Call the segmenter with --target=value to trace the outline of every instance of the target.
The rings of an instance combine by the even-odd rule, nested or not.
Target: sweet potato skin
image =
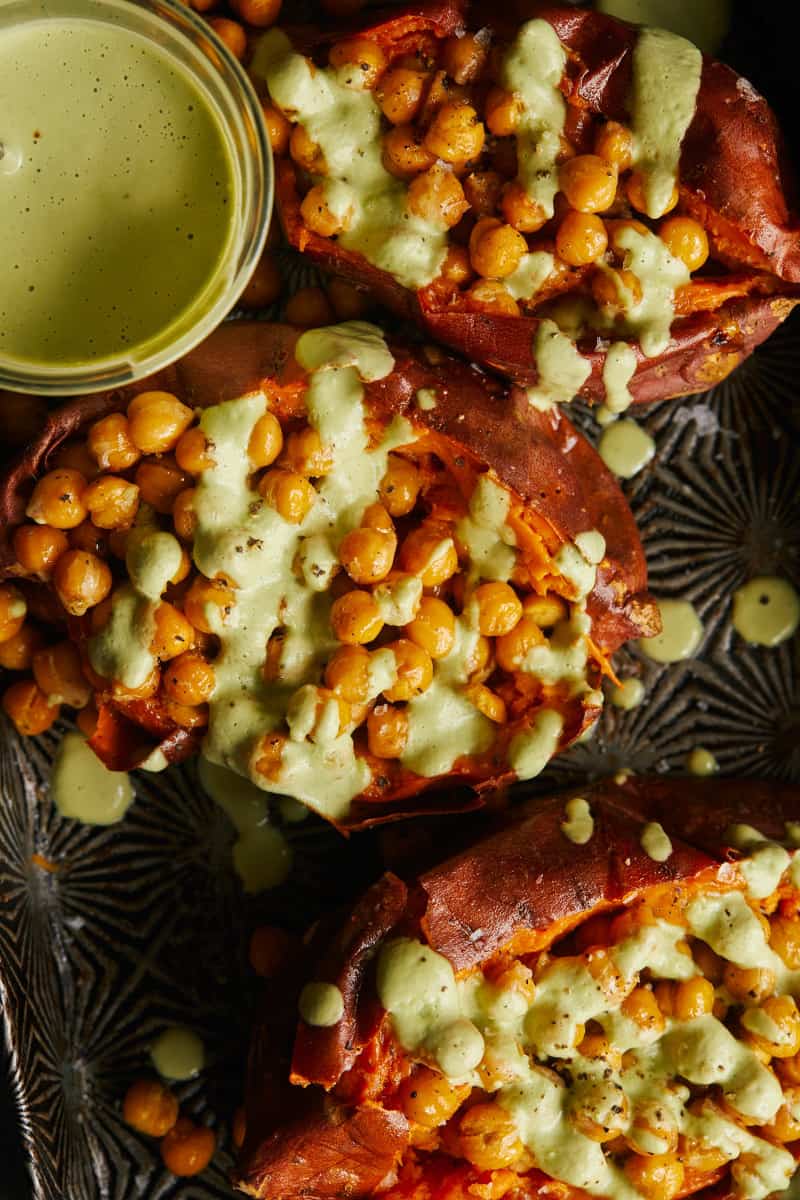
[[[304,969],[300,963],[285,997],[278,1001],[280,1034],[274,1031],[276,1000],[272,992],[254,1036],[247,1088],[247,1136],[234,1182],[254,1196],[322,1197],[369,1195],[375,1184],[360,1174],[356,1129],[349,1124],[352,1112],[337,1099],[361,1050],[373,1035],[380,1012],[366,967],[383,940],[421,926],[422,936],[460,972],[476,968],[504,949],[524,944],[527,951],[546,946],[594,912],[636,899],[644,890],[663,882],[700,882],[731,855],[724,833],[733,821],[751,824],[766,836],[784,836],[784,822],[800,818],[800,788],[754,780],[639,778],[618,784],[608,780],[579,791],[589,802],[595,823],[595,834],[584,847],[569,842],[560,831],[566,801],[574,792],[544,800],[532,798],[505,817],[501,827],[458,854],[406,883],[389,873],[372,886],[337,933],[328,924],[311,940],[306,958],[311,977],[337,983],[346,1002],[342,1028],[313,1028],[296,1019],[296,1000]],[[328,1190],[311,1165],[298,1178],[291,1148],[279,1155],[283,1107],[307,1100],[313,1127],[318,1130],[320,1089],[337,1091],[328,1097],[330,1120],[325,1141],[327,1155],[338,1144],[345,1190]],[[378,1160],[386,1174],[398,1161],[398,1113],[377,1108],[381,1082],[364,1100],[366,1110],[385,1117]],[[657,864],[644,853],[639,840],[645,822],[659,820],[673,841],[673,853],[667,863]],[[723,1183],[702,1192],[710,1200],[728,1194]],[[265,1120],[263,1105],[265,1096],[270,1095],[273,1115]],[[299,1111],[293,1106],[291,1138],[295,1139]],[[277,1075],[273,1065],[276,1054],[283,1056]],[[265,1143],[269,1148],[268,1160],[260,1150]],[[294,1040],[290,1065],[288,1044]]]
[[[559,411],[540,413],[532,409],[519,389],[511,389],[460,361],[440,354],[432,364],[421,350],[390,341],[396,367],[388,378],[365,386],[367,408],[387,422],[398,413],[472,455],[480,467],[493,466],[499,478],[516,492],[556,542],[571,541],[581,531],[598,528],[606,538],[607,552],[588,603],[596,645],[608,655],[627,639],[657,632],[657,610],[646,589],[646,562],[633,518],[616,481],[590,446]],[[14,574],[11,531],[24,517],[26,497],[35,477],[47,469],[48,457],[60,443],[106,413],[123,408],[134,393],[153,386],[171,389],[199,408],[241,395],[266,383],[277,387],[288,403],[303,390],[302,375],[292,352],[300,331],[285,325],[238,322],[224,325],[181,362],[130,389],[74,401],[55,411],[38,439],[0,479],[0,578]],[[108,696],[104,698],[92,746],[111,769],[131,769],[159,748],[169,761],[178,761],[199,750],[202,734],[182,728],[167,718],[157,701],[127,700]],[[356,804],[350,827],[360,827],[420,810],[419,802],[400,795]],[[426,811],[466,810],[480,803],[474,792],[465,787],[458,795],[452,787],[424,804]],[[422,412],[414,399],[419,388],[436,389],[436,408]],[[590,714],[578,701],[569,737],[577,737]],[[85,622],[69,623],[76,641],[85,635]],[[53,592],[38,588],[39,594],[57,606]]]
[[[792,183],[784,160],[777,122],[766,102],[748,82],[724,65],[705,58],[695,116],[684,140],[681,159],[681,197],[684,208],[704,224],[721,259],[745,266],[752,274],[752,293],[685,318],[676,315],[668,348],[656,358],[646,359],[635,344],[638,367],[628,387],[636,403],[645,403],[703,390],[720,381],[772,333],[800,299],[800,224],[787,205]],[[277,161],[276,197],[288,240],[324,268],[336,271],[399,315],[417,321],[430,336],[528,386],[539,379],[532,347],[540,320],[529,316],[513,317],[468,311],[461,298],[444,296],[434,285],[415,291],[405,289],[392,276],[368,263],[362,256],[308,230],[302,220],[293,164],[287,159]],[[563,87],[580,149],[581,116],[589,112],[626,120],[636,30],[632,27],[595,11],[518,0],[498,13],[497,6],[478,1],[451,5],[454,21],[460,16],[471,28],[488,27],[499,36],[512,39],[520,24],[534,16],[548,20],[571,55]],[[602,373],[607,344],[590,337],[578,345],[592,370],[579,394],[592,402],[606,399]],[[366,33],[387,45],[407,38],[403,14],[369,26]],[[414,7],[413,12],[418,32],[440,36],[442,3]],[[303,50],[316,48],[306,40],[294,42]],[[330,40],[324,35],[315,47]],[[749,187],[739,186],[745,176]]]

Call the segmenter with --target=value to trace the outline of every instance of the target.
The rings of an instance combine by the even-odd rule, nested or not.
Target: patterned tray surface
[[[22,742],[6,727],[0,748],[0,988],[12,1083],[35,1195],[50,1200],[114,1200],[231,1197],[229,1120],[240,1098],[249,1024],[258,989],[246,962],[246,934],[256,923],[271,919],[300,930],[313,915],[351,895],[379,870],[379,839],[363,834],[345,843],[314,818],[286,829],[295,854],[292,875],[281,889],[246,898],[231,867],[232,826],[203,791],[192,767],[136,778],[137,799],[121,825],[105,829],[83,826],[55,815],[48,797],[48,772],[62,726],[34,742]],[[731,593],[753,575],[782,575],[800,587],[800,411],[795,382],[800,372],[800,315],[722,385],[703,395],[654,407],[638,418],[656,442],[655,458],[624,486],[643,535],[655,594],[692,600],[704,624],[703,642],[694,659],[660,667],[631,648],[617,658],[619,674],[641,676],[647,701],[627,713],[608,704],[595,736],[558,759],[539,788],[617,771],[682,773],[689,752],[701,744],[714,754],[725,774],[755,774],[800,780],[800,692],[797,641],[769,650],[747,646],[731,627]],[[183,1110],[215,1125],[220,1147],[209,1170],[195,1180],[179,1181],[163,1170],[153,1144],[131,1132],[121,1120],[120,1101],[129,1082],[147,1067],[149,1045],[165,1025],[194,1028],[206,1044],[207,1068],[199,1079],[177,1087]],[[738,5],[740,40],[731,55],[777,103],[789,91],[788,56],[776,57],[768,20],[749,24],[750,4]],[[31,1194],[0,1143],[0,1195],[6,1200]],[[309,282],[309,269],[288,254],[284,263],[291,288]],[[573,416],[594,442],[600,431],[588,411],[576,405]],[[770,78],[759,75],[758,63],[769,62]]]

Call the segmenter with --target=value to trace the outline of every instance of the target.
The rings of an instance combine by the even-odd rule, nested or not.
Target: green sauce
[[[0,258],[0,358],[20,363],[76,365],[121,356],[143,356],[152,340],[174,326],[176,337],[189,323],[198,306],[216,292],[234,229],[234,168],[223,128],[202,94],[174,63],[146,38],[118,27],[78,18],[50,19],[4,29],[0,35],[0,182],[5,251]]]

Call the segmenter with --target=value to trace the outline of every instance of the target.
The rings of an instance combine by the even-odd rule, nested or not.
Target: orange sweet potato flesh
[[[800,299],[800,226],[786,199],[794,187],[783,157],[777,121],[763,98],[729,67],[705,58],[695,114],[684,140],[680,165],[680,210],[702,222],[710,238],[712,257],[737,274],[737,285],[731,295],[726,275],[696,277],[678,303],[669,346],[658,357],[646,358],[634,341],[638,365],[629,387],[635,402],[642,403],[698,392],[719,382],[773,332]],[[502,41],[512,40],[523,21],[540,16],[552,25],[568,52],[568,68],[562,86],[568,105],[567,127],[579,152],[592,150],[586,134],[592,115],[626,122],[636,30],[631,26],[590,10],[517,0],[504,5],[452,0],[449,21],[443,18],[444,3],[417,5],[365,27],[365,34],[381,42],[390,56],[408,52],[410,40],[444,36],[460,21],[465,28],[488,28]],[[346,277],[399,315],[417,321],[430,336],[528,386],[539,380],[533,348],[539,318],[470,311],[462,295],[434,284],[413,292],[358,254],[308,230],[302,221],[294,164],[286,157],[276,161],[276,193],[281,219],[290,242],[319,264]],[[608,343],[590,333],[577,344],[592,368],[579,394],[590,401],[604,401],[603,367]],[[328,33],[311,40],[306,31],[294,41],[298,49],[308,53],[332,40]]]
[[[541,413],[531,408],[522,390],[507,386],[456,359],[438,353],[434,364],[417,348],[390,341],[396,367],[384,380],[365,385],[365,405],[372,421],[385,428],[397,413],[405,416],[438,455],[474,475],[490,466],[515,495],[521,521],[531,523],[551,556],[583,530],[598,529],[608,548],[587,605],[593,620],[592,641],[604,659],[628,639],[657,632],[658,610],[647,592],[644,555],[634,521],[616,481],[588,443],[559,411]],[[180,363],[134,389],[156,386],[172,389],[192,406],[203,407],[265,385],[279,411],[296,412],[301,407],[305,376],[292,354],[299,332],[289,326],[242,322],[224,325]],[[115,770],[131,769],[157,749],[170,761],[177,761],[199,751],[203,731],[184,729],[171,720],[158,699],[121,698],[101,688],[98,694],[100,719],[90,743],[106,765]],[[474,791],[512,777],[500,741],[496,757],[458,762],[454,773],[468,788],[419,797],[427,782],[396,764],[381,764],[374,787],[354,802],[347,828],[359,827],[415,812],[466,809],[480,803]],[[13,527],[24,518],[25,500],[34,478],[47,468],[48,455],[64,440],[103,413],[122,407],[131,396],[119,392],[72,402],[53,414],[40,438],[0,479],[0,576],[15,574],[11,538]],[[573,741],[597,714],[582,698],[565,700],[563,744]],[[436,408],[420,411],[415,396],[420,388],[436,389]],[[87,640],[88,620],[69,621],[70,635],[81,644]],[[515,728],[510,721],[502,733],[508,742]]]
[[[373,964],[382,941],[405,933],[421,937],[460,972],[478,968],[493,958],[546,947],[595,912],[633,901],[658,884],[682,884],[688,889],[704,887],[731,853],[724,834],[732,822],[746,822],[768,837],[783,838],[786,821],[800,817],[800,787],[753,780],[640,778],[618,785],[608,780],[579,791],[588,799],[595,822],[593,838],[581,847],[567,840],[560,830],[566,796],[529,800],[502,819],[503,824],[442,864],[406,881],[387,873],[365,894],[342,924],[331,920],[317,930],[302,962],[295,963],[279,998],[271,988],[253,1034],[246,1092],[247,1132],[234,1182],[249,1195],[287,1200],[329,1200],[369,1196],[398,1165],[409,1145],[409,1130],[402,1112],[381,1108],[381,1098],[408,1070],[403,1053],[388,1035],[374,989]],[[308,977],[337,984],[345,1001],[342,1021],[330,1028],[310,1027],[296,1017],[299,988]],[[429,1194],[460,1198],[459,1173],[472,1170],[445,1157],[428,1155],[428,1168],[443,1186]],[[666,863],[655,863],[641,848],[642,825],[659,820],[673,841],[673,853]],[[702,1193],[704,1200],[720,1200],[730,1194],[726,1179],[719,1174],[689,1176],[683,1194]],[[547,1179],[534,1172],[521,1193],[535,1198]],[[562,1200],[585,1200],[585,1194],[566,1189]]]

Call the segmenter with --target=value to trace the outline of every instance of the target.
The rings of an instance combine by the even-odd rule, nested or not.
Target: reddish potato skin
[[[421,432],[437,436],[437,447],[467,458],[480,471],[490,466],[516,494],[552,553],[583,530],[600,529],[608,549],[587,604],[593,620],[593,641],[608,656],[628,639],[658,632],[658,612],[646,589],[646,565],[635,522],[616,481],[588,443],[558,409],[543,414],[531,408],[523,392],[437,351],[431,364],[424,351],[390,341],[396,367],[386,379],[365,385],[365,405],[383,424],[402,413]],[[131,389],[73,401],[54,412],[41,436],[0,479],[0,577],[15,574],[11,531],[24,517],[26,498],[34,477],[47,469],[48,457],[61,442],[107,412],[124,408],[131,395],[149,386],[171,389],[196,408],[212,405],[267,384],[288,413],[302,396],[305,378],[292,353],[300,332],[290,326],[238,321],[224,325],[179,363]],[[157,699],[123,699],[109,695],[100,697],[100,718],[90,744],[110,769],[123,770],[138,766],[156,748],[170,761],[177,761],[198,751],[203,733],[182,728],[167,717]],[[506,765],[493,765],[490,773],[467,765],[461,789],[457,792],[458,770],[444,788],[426,793],[424,802],[412,799],[423,785],[411,772],[388,781],[385,790],[356,799],[346,827],[358,828],[417,812],[465,811],[482,803],[477,792],[513,778]],[[577,697],[565,711],[563,743],[568,745],[598,714]],[[438,395],[435,409],[423,411],[416,405],[416,391],[432,387]],[[80,643],[86,640],[87,621],[70,621],[71,636]],[[42,597],[53,597],[50,590],[37,588]]]
[[[737,299],[718,297],[715,308],[674,319],[669,347],[657,358],[647,359],[635,344],[638,366],[629,386],[635,402],[645,403],[704,390],[719,382],[772,333],[800,300],[800,228],[786,201],[794,186],[783,158],[779,129],[767,103],[748,83],[724,65],[705,58],[697,107],[683,144],[680,169],[682,207],[707,227],[714,253],[738,269],[745,267],[744,295]],[[276,191],[279,212],[289,241],[324,268],[336,271],[400,316],[417,321],[434,338],[528,386],[539,380],[532,348],[539,319],[469,312],[458,297],[444,298],[434,285],[412,292],[358,254],[307,230],[303,225],[293,163],[285,159],[277,162]],[[591,112],[626,121],[635,28],[591,10],[538,5],[528,0],[517,0],[506,17],[483,1],[452,5],[454,21],[460,15],[471,27],[490,26],[499,37],[512,38],[521,23],[536,15],[551,23],[571,57],[563,87],[569,106],[568,127],[580,145],[585,114]],[[595,403],[606,400],[602,376],[606,347],[591,336],[578,345],[592,371],[578,394]],[[369,27],[368,34],[394,50],[394,36],[405,48],[408,38],[402,15]],[[412,10],[421,36],[425,5]],[[431,14],[426,33],[441,37]],[[299,50],[314,48],[307,38],[294,40]],[[434,5],[440,23],[442,4]]]
[[[502,948],[524,945],[526,952],[545,947],[594,912],[635,899],[647,888],[670,881],[700,882],[732,855],[723,835],[730,823],[744,821],[768,836],[784,836],[784,821],[800,818],[800,788],[754,780],[640,778],[618,785],[608,780],[578,792],[589,800],[595,823],[595,834],[585,846],[574,846],[560,831],[566,800],[577,791],[546,799],[533,798],[502,818],[503,825],[460,853],[407,882],[387,873],[367,892],[342,925],[319,928],[308,947],[306,967],[299,963],[280,1002],[270,993],[253,1036],[247,1087],[247,1135],[234,1181],[252,1196],[319,1200],[370,1195],[378,1179],[394,1169],[408,1141],[402,1114],[380,1109],[382,1079],[401,1077],[383,1038],[369,1062],[381,1067],[372,1081],[358,1057],[376,1044],[382,1016],[369,969],[382,941],[421,928],[423,938],[462,972],[478,967]],[[313,1029],[297,1018],[296,999],[305,976],[336,983],[344,997],[344,1016],[338,1026]],[[644,823],[658,819],[673,840],[673,855],[660,865],[645,855],[639,840]],[[361,1116],[369,1113],[372,1160],[363,1170]],[[703,1180],[705,1200],[727,1196],[728,1189],[713,1177]],[[289,1142],[283,1142],[286,1113],[290,1114]],[[322,1161],[315,1157],[314,1143],[325,1146]],[[379,1113],[384,1124],[375,1138]]]

